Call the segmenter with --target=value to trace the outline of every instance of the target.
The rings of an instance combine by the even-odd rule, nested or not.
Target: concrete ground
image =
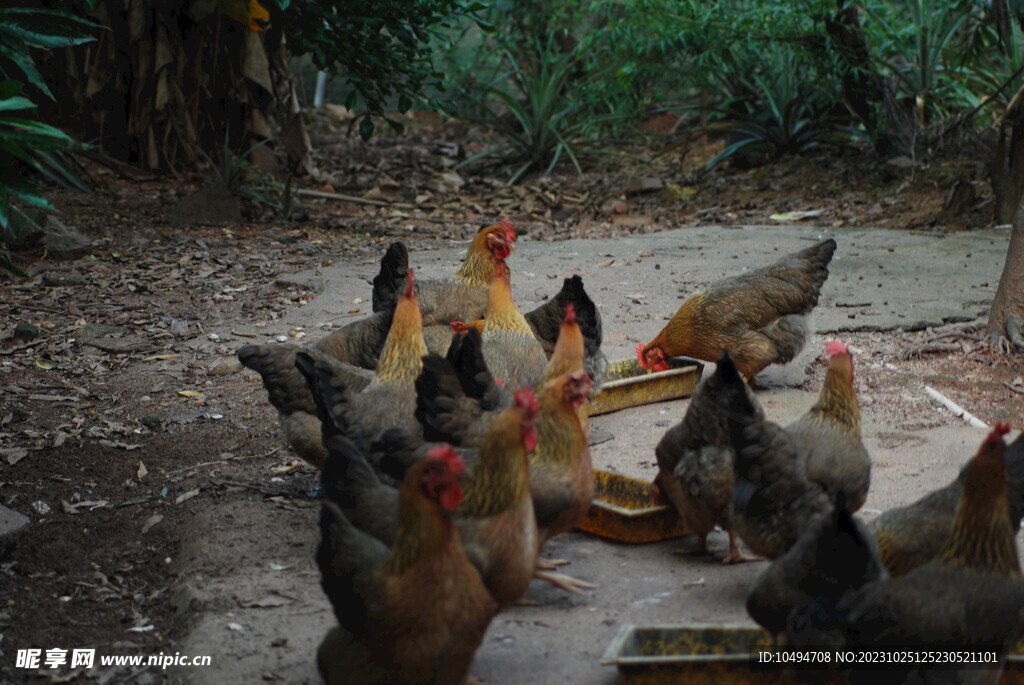
[[[908,329],[985,315],[1003,266],[1009,231],[982,231],[945,235],[880,230],[818,229],[802,226],[763,227],[702,227],[603,241],[532,242],[523,235],[509,261],[517,304],[526,311],[557,291],[563,278],[578,272],[603,315],[606,353],[611,361],[632,356],[635,344],[652,339],[689,293],[707,282],[766,264],[822,238],[832,236],[839,244],[815,316],[816,338],[804,353],[787,367],[769,369],[759,378],[771,388],[757,395],[769,418],[785,424],[812,405],[816,392],[797,390],[826,337],[842,331]],[[727,566],[710,559],[673,555],[682,540],[640,545],[616,544],[579,532],[551,541],[544,555],[571,560],[563,571],[599,587],[575,597],[535,581],[525,598],[535,605],[516,607],[494,619],[470,673],[495,685],[536,685],[540,683],[612,683],[618,679],[614,669],[598,663],[605,649],[623,624],[751,624],[744,610],[745,593],[766,562]],[[951,480],[985,434],[951,416],[947,427],[915,432],[868,424],[863,432],[874,463],[871,492],[862,513],[867,517],[910,501]],[[592,418],[594,466],[650,479],[655,473],[653,448],[666,430],[683,417],[687,399],[635,408]],[[288,280],[314,286],[320,294],[305,306],[293,310],[267,334],[267,340],[301,326],[316,341],[325,322],[340,325],[370,310],[370,279],[377,271],[377,262],[352,263],[342,255],[329,267],[292,276]],[[317,595],[317,576],[303,572],[309,587],[308,601],[261,614],[281,627],[303,622],[308,633],[322,634],[333,620],[328,603]],[[251,650],[253,681],[271,669],[288,682],[313,682],[316,677],[311,658],[317,644],[309,644],[306,658],[283,666],[269,650]],[[439,243],[435,251],[414,252],[409,259],[420,277],[441,277],[453,271],[466,244]],[[195,674],[205,680],[223,682],[215,669]],[[726,537],[720,532],[710,537],[711,547],[725,547]],[[211,637],[202,627],[191,640],[198,644]],[[240,567],[240,575],[255,571]]]

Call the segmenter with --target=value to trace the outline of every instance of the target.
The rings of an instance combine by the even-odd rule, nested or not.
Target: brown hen
[[[872,650],[887,649],[969,649],[996,650],[1000,661],[998,665],[953,670],[947,665],[913,665],[893,674],[902,682],[997,683],[1007,649],[1019,639],[1023,626],[1024,589],[1005,486],[1005,445],[1002,438],[1009,428],[1001,424],[985,439],[970,466],[950,534],[938,558],[898,578],[888,578],[866,584],[831,607],[815,601],[790,615],[786,634],[794,644],[828,644]]]
[[[431,685],[464,682],[476,650],[492,617],[498,608],[464,551],[452,516],[464,496],[458,479],[465,466],[453,451],[438,448],[409,470],[398,494],[398,523],[390,546],[356,528],[333,502],[325,501],[321,514],[322,541],[316,553],[324,588],[341,626],[330,632],[318,651],[318,665],[325,682],[332,684],[394,683]]]
[[[909,505],[887,511],[870,521],[868,528],[876,539],[882,560],[891,575],[902,576],[915,568],[936,558],[949,539],[957,507],[963,495],[965,484],[973,463],[973,458],[962,469],[958,477],[946,486],[930,493]],[[1005,457],[1006,469],[1006,486],[1012,524],[1016,533],[1024,516],[1024,433],[1008,446]]]
[[[769,266],[712,283],[689,297],[659,334],[647,344],[637,346],[638,361],[643,368],[656,371],[666,370],[668,357],[683,356],[714,362],[724,349],[730,352],[737,368],[744,377],[751,380],[769,364],[781,364],[793,360],[807,341],[807,316],[817,303],[820,290],[828,275],[828,266],[837,244],[831,238],[789,256]]]
[[[289,346],[246,346],[237,353],[244,364],[260,373],[272,403],[278,409],[279,419],[286,439],[299,455],[318,468],[322,466],[325,453],[321,441],[321,424],[312,410],[315,406],[305,378],[295,366],[297,356],[305,355],[309,364],[318,363],[353,400],[358,396],[358,410],[352,413],[348,423],[351,430],[360,430],[371,440],[390,427],[401,426],[411,430],[420,430],[414,416],[415,401],[414,384],[422,366],[422,358],[426,351],[422,333],[422,321],[413,287],[413,273],[409,271],[406,291],[396,306],[390,329],[382,350],[379,365],[367,384],[363,374],[352,373],[318,349],[309,352]]]
[[[722,390],[726,381],[723,377],[731,371],[728,365],[722,365],[698,387],[681,422],[667,431],[655,449],[659,470],[655,480],[656,489],[676,507],[683,519],[688,533],[699,536],[695,554],[708,553],[706,538],[716,525],[721,526],[729,535],[729,549],[723,560],[728,563],[752,560],[742,554],[733,522],[732,502],[734,491],[734,453],[729,437],[726,415],[722,407]]]

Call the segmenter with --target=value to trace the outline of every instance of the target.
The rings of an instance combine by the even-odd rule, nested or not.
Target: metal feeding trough
[[[588,412],[592,416],[616,411],[626,408],[687,397],[695,391],[700,380],[703,367],[699,362],[685,358],[670,358],[668,362],[670,367],[667,371],[649,373],[640,367],[636,359],[628,359],[615,362],[610,365],[607,379],[602,385],[600,393],[592,400]]]
[[[595,497],[587,516],[578,528],[587,532],[621,542],[634,543],[652,542],[687,535],[684,523],[675,508],[669,504],[655,504],[651,483],[612,472],[594,470]]]
[[[740,626],[646,626],[624,625],[610,644],[601,660],[602,665],[617,665],[623,685],[703,685],[713,683],[728,683],[732,685],[766,685],[791,681],[783,679],[780,670],[754,668],[750,658],[751,649],[758,645],[767,645],[772,642],[769,633],[759,628]]]
[[[768,632],[760,628],[744,626],[715,626],[694,624],[686,626],[648,626],[626,625],[621,628],[601,659],[601,665],[616,665],[623,685],[707,685],[726,682],[730,685],[794,685],[805,681],[797,672],[758,666],[751,658],[752,648],[772,645],[772,638]],[[1018,644],[1011,652],[1005,664],[999,685],[1015,685],[1024,682],[1024,644]],[[816,682],[846,682],[840,673]]]

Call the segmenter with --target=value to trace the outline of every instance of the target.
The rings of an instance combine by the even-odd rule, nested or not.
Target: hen
[[[538,538],[530,491],[527,454],[535,448],[537,404],[532,392],[525,388],[515,393],[513,404],[493,421],[477,450],[461,452],[470,467],[462,502],[456,511],[456,522],[467,556],[479,572],[495,601],[504,606],[519,599],[528,587],[536,564]],[[390,429],[372,444],[359,436],[355,442],[346,437],[345,418],[338,422],[339,411],[333,404],[338,398],[337,389],[318,364],[308,370],[324,431],[324,442],[337,448],[325,465],[323,475],[324,491],[358,527],[388,544],[395,535],[397,506],[394,488],[382,484],[370,464],[394,460],[406,471],[424,459],[431,446],[402,429]]]
[[[557,294],[542,305],[525,314],[525,318],[549,357],[553,353],[559,337],[565,312],[568,306],[572,306],[584,341],[585,349],[584,368],[592,379],[595,391],[599,390],[608,373],[608,361],[601,350],[602,338],[602,323],[600,314],[595,304],[585,291],[582,278],[578,274],[564,280],[562,288]]]
[[[495,381],[484,359],[482,337],[472,328],[457,336],[445,360],[433,354],[424,359],[423,371],[416,382],[417,396],[416,418],[422,423],[426,439],[445,441],[464,446],[476,446],[492,419],[508,405],[511,395],[503,384]],[[557,344],[538,381],[538,389],[546,382],[564,374],[584,370],[584,340],[572,305],[567,305]],[[577,411],[585,434],[589,429],[585,406]]]
[[[835,240],[829,239],[788,256],[772,265],[747,273],[714,282],[689,297],[659,334],[647,344],[637,346],[638,361],[645,370],[662,371],[668,368],[667,357],[684,356],[713,362],[723,350],[729,350],[741,374],[750,381],[769,364],[784,364],[794,359],[806,342],[808,327],[806,317],[817,303],[821,287],[828,276],[828,265],[836,248]]]
[[[734,454],[729,437],[726,416],[722,406],[722,392],[726,382],[723,377],[735,368],[720,361],[713,374],[698,387],[681,422],[668,430],[654,449],[660,471],[655,479],[656,490],[676,507],[684,521],[687,532],[698,536],[698,543],[694,553],[707,553],[706,537],[718,524],[729,534],[729,549],[723,561],[730,563],[748,560],[741,552],[733,521],[732,503],[734,490]]]
[[[487,367],[496,380],[512,391],[522,387],[533,387],[538,383],[548,362],[543,347],[534,335],[532,330],[512,298],[508,267],[496,268],[488,293],[487,307],[482,335],[482,352]]]
[[[871,535],[862,523],[855,519],[842,501],[843,495],[839,494],[831,515],[820,518],[785,554],[773,562],[757,580],[748,595],[746,606],[749,615],[764,628],[777,635],[785,631],[790,612],[812,601],[828,607],[834,606],[848,593],[887,575]]]
[[[891,575],[901,576],[936,557],[948,540],[958,504],[962,497],[966,481],[973,464],[971,459],[963,468],[958,477],[946,486],[930,493],[909,505],[889,510],[869,522],[868,528],[876,539],[883,562]],[[1007,498],[1009,502],[1011,522],[1016,533],[1024,516],[1024,433],[1008,446],[1005,457]]]
[[[554,536],[572,529],[585,518],[593,500],[595,487],[585,422],[580,420],[580,411],[586,402],[592,384],[586,372],[581,370],[564,374],[544,384],[538,392],[537,446],[530,458],[530,488],[538,529],[540,547]],[[538,560],[537,577],[572,592],[593,586],[564,575],[550,572],[559,562]]]
[[[465,467],[461,459],[449,450],[438,448],[409,470],[398,494],[398,524],[390,546],[356,528],[333,502],[324,501],[320,520],[322,539],[316,554],[324,588],[341,626],[330,632],[318,651],[318,664],[322,676],[328,684],[397,683],[430,685],[465,682],[470,663],[497,608],[479,574],[466,557],[452,516],[463,498],[459,477]]]
[[[496,267],[504,263],[513,250],[517,238],[515,229],[506,218],[499,223],[481,228],[469,246],[464,262],[456,272],[445,280],[423,280],[417,283],[416,291],[426,325],[447,325],[454,320],[474,320],[482,317],[487,305],[488,289]],[[408,251],[402,243],[396,242],[391,245],[382,260],[380,272],[373,280],[373,312],[388,309],[403,288],[405,275],[409,269]]]
[[[1021,634],[1024,588],[1010,515],[1005,483],[1005,445],[1002,438],[1009,428],[1000,424],[986,438],[970,465],[949,538],[938,557],[899,578],[888,578],[870,583],[843,598],[834,609],[816,604],[790,617],[789,636],[805,644],[842,643],[862,649],[972,649],[997,650],[1001,660]],[[953,670],[947,665],[937,667],[915,665],[898,674],[905,680],[932,682],[998,682],[1001,667]]]
[[[335,361],[320,349],[306,351],[290,346],[247,346],[238,351],[238,355],[243,364],[261,374],[272,404],[278,411],[279,419],[286,439],[301,457],[318,467],[322,466],[325,453],[321,441],[321,425],[315,414],[315,405],[305,378],[295,366],[297,357],[305,355],[309,362],[320,364],[352,398],[358,397],[358,413],[353,413],[350,425],[363,431],[372,439],[391,426],[404,426],[411,430],[420,429],[413,412],[415,407],[414,383],[422,367],[422,356],[427,353],[422,334],[422,321],[413,287],[413,273],[409,271],[406,291],[395,308],[392,325],[382,350],[379,364],[367,383],[365,375]]]
[[[755,553],[774,560],[784,554],[813,522],[831,509],[829,497],[816,485],[809,482],[805,474],[806,456],[801,447],[780,426],[766,420],[750,389],[743,380],[728,354],[723,353],[718,362],[723,385],[721,390],[729,437],[734,453],[734,474],[733,519],[737,533]]]
[[[818,400],[801,418],[785,427],[786,433],[800,447],[806,461],[806,478],[830,494],[842,492],[851,512],[859,510],[866,499],[870,483],[871,461],[861,439],[861,417],[853,385],[854,373],[852,356],[845,342],[831,341],[825,344],[829,362]]]

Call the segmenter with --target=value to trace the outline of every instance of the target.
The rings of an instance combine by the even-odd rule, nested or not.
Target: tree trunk
[[[204,161],[203,152],[216,161],[226,141],[237,154],[270,137],[268,117],[275,93],[261,31],[250,15],[250,3],[206,2],[195,0],[163,4],[146,0],[101,0],[92,5],[82,0],[72,1],[78,13],[106,28],[97,32],[97,42],[57,52],[44,73],[57,99],[49,112],[40,109],[40,116],[52,116],[52,123],[76,133],[117,159],[153,169],[175,171],[189,169]]]
[[[844,70],[842,84],[844,98],[851,111],[864,123],[871,135],[877,153],[883,157],[903,156],[914,157],[918,143],[919,127],[914,117],[909,115],[898,103],[895,92],[889,82],[873,69],[865,35],[860,25],[856,6],[846,6],[845,0],[837,0],[837,11],[833,17],[825,17],[826,31],[837,47]]]
[[[1024,116],[1007,125],[1000,125],[999,139],[995,154],[988,166],[989,178],[995,199],[995,206],[993,219],[996,224],[1005,224],[1016,220],[1015,213],[1024,192]]]
[[[1024,338],[1021,334],[1021,324],[1024,320],[1024,202],[1020,202],[1012,218],[1012,231],[1005,262],[988,321],[988,330],[990,338],[995,341],[1007,340],[1019,349],[1024,350]]]

